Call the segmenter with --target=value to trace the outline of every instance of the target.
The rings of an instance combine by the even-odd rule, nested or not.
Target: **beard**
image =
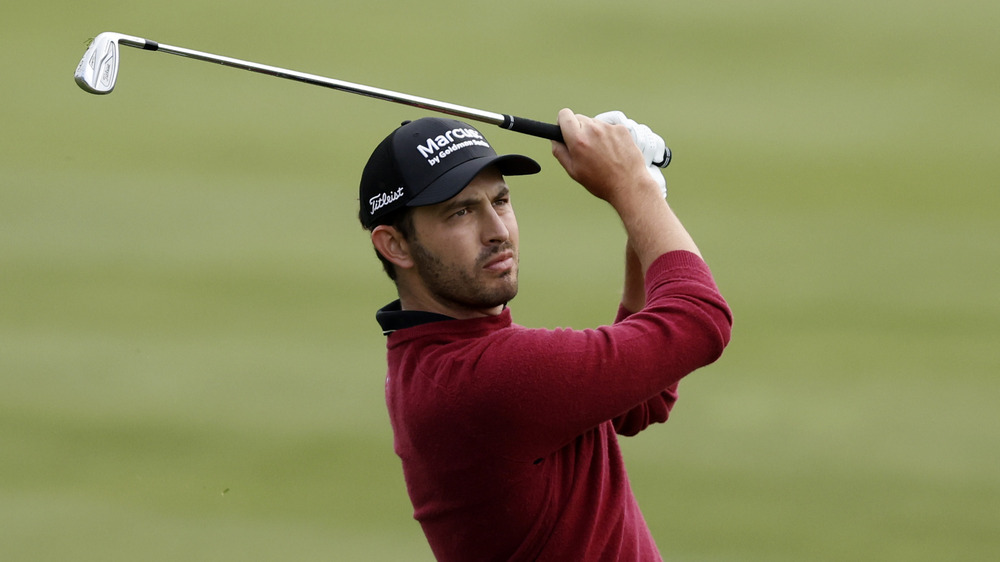
[[[423,281],[430,292],[437,298],[448,303],[464,308],[481,310],[504,305],[516,296],[518,289],[517,271],[518,255],[516,248],[509,242],[484,250],[477,258],[474,264],[467,268],[455,263],[446,263],[414,239],[411,254]],[[482,268],[499,253],[507,250],[513,250],[515,265],[512,269],[499,275],[490,274]]]

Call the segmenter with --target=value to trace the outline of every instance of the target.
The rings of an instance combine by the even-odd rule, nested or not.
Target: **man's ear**
[[[371,240],[376,250],[386,259],[392,263],[397,267],[407,269],[413,267],[414,263],[410,254],[409,245],[398,229],[388,225],[379,225],[374,228],[371,233]]]

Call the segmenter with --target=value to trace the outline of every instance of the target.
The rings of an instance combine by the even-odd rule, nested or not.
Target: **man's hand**
[[[567,108],[559,112],[558,122],[564,136],[564,143],[553,142],[553,154],[572,178],[582,185],[595,196],[614,205],[622,199],[639,199],[655,198],[659,192],[658,185],[647,172],[643,156],[626,128],[613,125],[574,113]]]
[[[671,251],[684,250],[700,255],[697,247],[664,198],[658,182],[647,171],[648,163],[626,127],[613,125],[574,113],[567,108],[559,112],[558,123],[563,134],[564,143],[553,142],[552,152],[570,176],[595,196],[610,203],[621,219],[629,238],[629,244],[640,264],[643,275],[650,265],[660,256]]]
[[[664,198],[667,196],[667,190],[666,181],[660,168],[653,164],[654,160],[661,157],[665,149],[665,141],[647,126],[630,119],[621,111],[610,111],[598,115],[593,119],[615,125],[623,125],[629,132],[634,142],[642,153],[648,172],[660,187]]]

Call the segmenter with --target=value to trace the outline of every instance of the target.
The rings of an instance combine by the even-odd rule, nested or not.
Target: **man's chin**
[[[502,281],[508,281],[494,288],[496,289],[491,292],[490,298],[488,299],[492,306],[500,306],[504,305],[513,299],[518,294],[518,285],[516,275],[511,278],[500,280]]]

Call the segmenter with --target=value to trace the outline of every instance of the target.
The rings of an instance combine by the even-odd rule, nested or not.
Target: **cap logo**
[[[487,148],[491,148],[489,144],[477,130],[472,128],[455,128],[434,137],[427,139],[425,143],[416,145],[417,150],[426,159],[429,166],[434,166],[440,163],[442,159],[459,150],[473,146],[479,146]]]
[[[372,197],[369,201],[370,207],[370,214],[373,215],[380,209],[402,198],[404,193],[404,187],[399,187],[391,192],[382,193]]]

